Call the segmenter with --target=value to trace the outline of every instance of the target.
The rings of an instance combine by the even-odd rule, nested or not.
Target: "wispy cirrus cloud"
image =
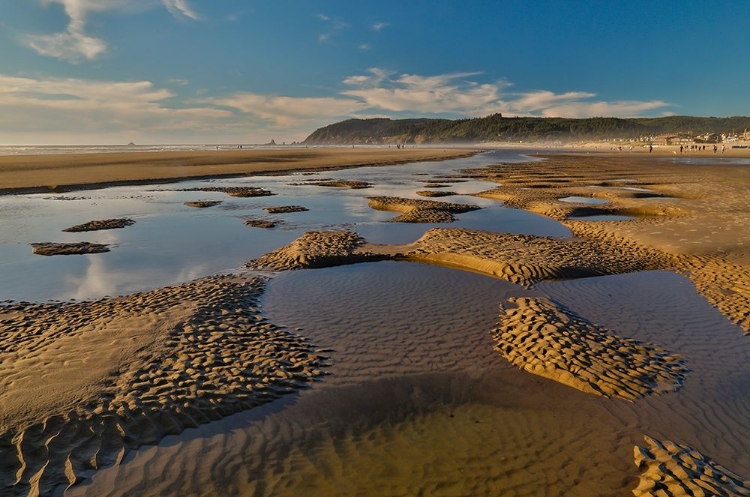
[[[233,117],[232,112],[207,106],[198,106],[174,108],[168,107],[166,102],[176,96],[172,91],[156,87],[149,81],[122,82],[67,78],[26,78],[10,76],[0,74],[0,135],[12,136],[27,133],[46,136],[54,136],[71,129],[82,135],[118,135],[136,132],[140,135],[171,130],[207,130]]]
[[[301,96],[267,95],[250,92],[235,92],[224,95],[212,95],[209,90],[190,90],[183,80],[167,80],[164,88],[147,81],[124,82],[66,78],[35,78],[0,75],[0,136],[18,143],[31,141],[30,136],[39,136],[36,142],[75,141],[75,136],[99,137],[97,142],[124,143],[142,138],[150,142],[182,142],[192,136],[192,140],[246,143],[251,136],[261,142],[281,133],[288,138],[301,139],[318,127],[351,117],[401,116],[476,117],[498,112],[509,115],[555,117],[570,117],[667,115],[670,104],[661,100],[641,101],[605,101],[592,92],[579,91],[559,93],[543,90],[512,92],[509,82],[479,83],[481,73],[471,72],[425,76],[413,74],[399,74],[373,67],[367,73],[349,76],[342,81],[343,90],[326,96]],[[179,95],[183,91],[190,92],[190,97]]]
[[[71,23],[65,32],[48,35],[26,35],[24,38],[29,47],[35,50],[38,54],[77,63],[84,59],[93,60],[106,51],[107,43],[102,39],[86,35],[83,31],[81,23]]]
[[[548,117],[585,118],[592,117],[613,116],[625,118],[630,117],[639,117],[657,110],[662,110],[661,115],[671,114],[665,109],[671,105],[663,100],[640,101],[635,100],[609,101],[596,100],[597,94],[589,92],[574,92],[556,93],[545,90],[532,91],[508,94],[501,104],[501,111],[514,115]]]
[[[159,3],[154,0],[41,0],[42,5],[58,4],[62,6],[69,20],[66,30],[60,33],[46,34],[27,34],[22,37],[22,41],[29,47],[41,55],[60,59],[73,63],[77,63],[87,60],[94,60],[107,51],[108,45],[104,39],[91,35],[86,32],[88,17],[93,13],[115,10],[128,11],[136,11],[140,9],[151,8]],[[186,0],[161,0],[161,4],[168,9],[171,14],[178,18],[199,19],[198,15],[191,9]]]
[[[596,102],[580,101],[573,101],[563,102],[543,109],[540,114],[545,117],[562,117],[581,118],[611,116],[615,116],[624,118],[631,117],[640,117],[649,112],[670,107],[669,103],[659,100],[652,101],[616,101],[612,102],[600,101]],[[664,111],[663,110],[662,115],[670,115],[673,113]]]
[[[506,81],[490,83],[480,83],[473,80],[482,73],[476,72],[446,74],[431,76],[404,74],[399,75],[379,68],[370,68],[366,74],[348,76],[342,83],[350,88],[341,92],[342,95],[362,100],[370,109],[403,113],[438,114],[473,117],[498,112],[522,116],[557,117],[568,117],[577,118],[603,116],[634,117],[660,110],[665,115],[670,104],[661,100],[641,101],[608,101],[596,100],[597,95],[591,92],[577,91],[558,93],[546,90],[538,90],[523,92],[510,92],[512,84]]]
[[[201,99],[196,103],[209,104],[220,107],[234,109],[263,120],[278,128],[286,128],[312,122],[328,122],[332,118],[352,115],[369,107],[363,102],[348,98],[334,97],[301,97],[273,96],[244,92],[240,92],[224,97],[216,97]]]
[[[466,79],[481,73],[463,73],[447,74],[428,77],[410,74],[404,74],[392,79],[387,72],[379,69],[371,69],[369,75],[352,76],[345,79],[344,84],[355,87],[341,92],[344,95],[360,99],[371,108],[397,112],[409,111],[423,113],[450,113],[471,114],[500,99],[498,84],[480,84]]]
[[[91,12],[103,11],[119,7],[125,0],[42,0],[42,5],[60,4],[69,18],[67,29],[63,32],[49,35],[40,35],[30,34],[25,36],[24,40],[28,46],[40,54],[73,62],[78,62],[84,59],[94,59],[106,51],[107,45],[104,40],[85,34],[87,16]]]
[[[200,20],[200,16],[189,6],[186,0],[162,0],[163,4],[172,15],[177,18],[187,18],[193,20]]]
[[[560,94],[544,90],[539,90],[511,95],[513,109],[517,112],[525,113],[528,112],[538,112],[545,109],[553,108],[560,105],[595,97],[595,94],[588,92],[568,92]]]
[[[318,35],[318,41],[321,43],[325,43],[330,42],[335,35],[344,30],[350,27],[350,24],[339,19],[333,18],[325,14],[319,13],[314,16],[325,24],[326,30]]]
[[[390,26],[390,23],[386,22],[377,22],[373,24],[372,23],[371,30],[377,32],[378,32],[384,29],[385,28]]]

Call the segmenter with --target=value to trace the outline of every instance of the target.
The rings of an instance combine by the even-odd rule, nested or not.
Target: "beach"
[[[430,148],[396,149],[368,148],[311,149],[297,147],[287,150],[253,150],[243,149],[208,151],[175,151],[26,155],[0,156],[0,194],[23,191],[66,191],[106,184],[146,183],[161,180],[175,180],[200,177],[232,176],[254,173],[322,169],[381,164],[394,164],[423,160],[438,160],[466,155],[475,152],[465,149]]]
[[[7,288],[0,311],[0,485],[9,495],[211,495],[223,492],[262,495],[634,495],[750,495],[750,437],[743,425],[750,412],[750,252],[749,162],[740,155],[598,152],[587,147],[573,153],[534,149],[482,153],[469,149],[367,149],[137,153],[0,157],[0,212],[11,225],[7,254],[66,285],[58,294],[18,281],[18,298]],[[106,244],[111,252],[42,257],[21,244],[50,242]],[[148,270],[163,246],[190,244],[192,249],[179,275]],[[198,264],[223,252],[234,254],[220,265]],[[145,241],[165,233],[166,241],[144,252]],[[101,266],[124,252],[128,266]],[[147,274],[137,281],[122,275],[139,267]],[[219,236],[216,249],[197,240]],[[77,268],[70,258],[87,261],[88,269]],[[166,231],[182,222],[185,231]]]

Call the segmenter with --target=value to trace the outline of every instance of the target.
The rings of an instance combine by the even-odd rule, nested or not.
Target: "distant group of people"
[[[684,153],[684,151],[706,151],[706,145],[690,144],[692,145],[680,145],[680,153]],[[713,153],[718,153],[718,145],[713,143]],[[724,154],[726,150],[726,146],[722,143],[721,149],[721,153]]]
[[[616,151],[621,151],[623,150],[622,146],[614,146],[609,150]],[[633,148],[632,144],[628,146],[628,151],[631,152],[632,152]]]

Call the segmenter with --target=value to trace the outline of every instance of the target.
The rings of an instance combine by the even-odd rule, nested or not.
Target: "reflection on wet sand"
[[[538,284],[535,290],[524,290],[512,284],[461,271],[404,263],[382,262],[320,270],[286,273],[275,277],[262,305],[269,318],[303,333],[319,346],[331,348],[331,375],[313,388],[264,411],[244,413],[163,441],[159,446],[142,450],[122,465],[96,473],[91,483],[69,490],[70,495],[126,494],[142,490],[166,495],[232,493],[251,495],[413,495],[418,493],[454,495],[631,495],[641,473],[633,462],[633,447],[643,443],[643,435],[685,443],[740,475],[750,473],[750,437],[742,427],[750,412],[747,384],[750,347],[739,332],[697,294],[686,279],[668,272],[650,272]],[[599,324],[683,353],[692,370],[680,393],[650,397],[632,403],[585,394],[515,368],[494,351],[490,330],[498,319],[497,303],[512,296],[548,295]]]
[[[390,261],[276,274],[262,303],[263,316],[305,338],[327,357],[329,376],[308,390],[164,439],[157,445],[131,452],[120,465],[98,471],[65,493],[72,495],[352,495],[540,495],[628,495],[636,488],[645,495],[679,495],[682,486],[707,480],[716,491],[743,490],[741,476],[728,487],[722,476],[750,475],[750,436],[743,427],[750,414],[750,344],[711,303],[740,323],[745,288],[738,284],[723,298],[716,291],[729,289],[730,260],[678,255],[650,243],[645,230],[678,227],[681,234],[693,238],[683,221],[715,222],[690,213],[697,203],[664,184],[657,189],[681,200],[644,203],[643,192],[611,187],[612,178],[638,176],[629,163],[616,162],[592,190],[587,170],[576,161],[562,160],[553,172],[527,164],[506,169],[522,173],[512,179],[502,165],[468,172],[469,181],[453,182],[453,170],[437,172],[436,164],[417,164],[392,176],[381,170],[341,171],[340,181],[368,180],[367,196],[397,197],[411,204],[423,187],[438,178],[462,196],[455,201],[482,209],[456,215],[456,228],[432,230],[418,243],[412,243],[437,223],[407,226],[387,222],[393,215],[370,209],[362,191],[291,183],[290,177],[211,181],[200,198],[225,201],[215,209],[191,209],[183,204],[193,193],[166,189],[148,194],[151,208],[136,198],[137,212],[111,212],[138,219],[137,225],[122,232],[111,257],[121,257],[119,268],[151,269],[166,261],[163,279],[190,271],[214,271],[218,264],[230,269],[286,244],[301,267],[328,265],[327,257],[346,258],[364,246],[353,231],[378,244],[409,243],[415,257],[396,257],[470,269],[485,260],[484,272],[509,281],[447,268]],[[502,342],[507,359],[494,350],[498,319],[504,332],[519,333],[544,368],[564,357],[572,375],[625,380],[615,386],[626,394],[607,398],[572,389],[556,375],[529,375]],[[558,239],[571,233],[560,224],[531,215],[530,237],[517,235],[498,199],[563,221],[579,239]],[[262,210],[300,204],[310,211],[279,215],[279,227],[253,231],[241,225],[245,219],[270,220]],[[636,222],[590,223],[572,218],[591,209],[650,217]],[[83,210],[71,199],[58,218],[43,212],[39,227],[18,229],[45,233],[50,226],[78,218]],[[680,448],[695,451],[694,460],[710,469],[683,473],[681,464],[651,465],[652,458],[682,458]],[[277,194],[259,199],[227,199],[222,188],[260,187]],[[610,201],[602,206],[578,206],[557,200],[566,195],[590,195],[593,190]],[[503,177],[509,180],[480,198],[466,196]],[[190,364],[185,381],[200,381],[202,368]],[[106,283],[112,266],[90,264]],[[28,213],[40,213],[40,198],[27,198]],[[576,362],[582,339],[586,341],[585,369]],[[516,314],[500,307],[507,302],[523,302]],[[339,233],[336,245],[314,233]],[[465,160],[464,166],[482,166],[480,156]],[[671,485],[663,482],[679,473],[686,479]],[[680,269],[687,278],[654,268]],[[11,313],[4,324],[16,324],[20,316]],[[218,360],[219,367],[236,368],[236,363]],[[289,242],[309,239],[316,243],[298,246]],[[242,364],[252,369],[255,360],[246,356]],[[103,204],[112,207],[113,196],[103,196]],[[152,242],[172,235],[169,245]],[[507,324],[518,316],[520,328]]]

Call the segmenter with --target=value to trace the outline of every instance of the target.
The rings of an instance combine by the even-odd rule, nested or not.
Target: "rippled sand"
[[[294,399],[276,404],[276,408],[242,414],[166,440],[157,447],[140,451],[123,465],[97,473],[89,484],[71,489],[69,495],[126,495],[137,490],[147,495],[238,493],[249,495],[413,495],[420,489],[439,495],[632,495],[641,473],[633,461],[633,447],[643,444],[643,435],[685,443],[738,474],[750,474],[750,434],[743,428],[750,411],[747,368],[750,350],[745,338],[699,295],[685,278],[666,272],[648,272],[562,282],[539,283],[533,291],[471,273],[420,265],[386,262],[283,274],[273,282],[263,304],[270,319],[297,328],[318,345],[331,348],[331,376]],[[498,319],[497,303],[513,296],[546,294],[601,325],[684,354],[692,371],[679,393],[644,398],[632,403],[590,395],[521,371],[494,352],[490,330]],[[341,314],[342,307],[358,311]]]
[[[60,487],[75,484],[97,469],[121,462],[128,450],[157,442],[165,436],[265,403],[303,387],[323,374],[324,358],[315,352],[304,339],[265,321],[257,306],[263,286],[263,279],[217,276],[149,292],[88,302],[45,304],[19,303],[0,306],[0,467],[0,487],[6,495],[48,495]]]
[[[501,184],[482,195],[562,221],[577,238],[568,240],[461,229],[433,229],[415,243],[399,246],[370,246],[352,232],[312,232],[261,259],[257,267],[281,270],[327,266],[388,258],[437,264],[484,274],[403,262],[379,262],[277,274],[262,305],[267,318],[308,338],[322,355],[306,372],[316,378],[325,359],[329,375],[315,387],[161,440],[157,446],[132,451],[116,466],[101,470],[68,491],[69,495],[622,495],[679,495],[695,484],[729,496],[745,491],[743,476],[750,474],[750,435],[744,427],[750,414],[750,344],[742,332],[748,325],[748,266],[744,247],[747,210],[742,193],[750,173],[688,167],[675,177],[674,167],[612,158],[578,158],[474,170],[466,174]],[[296,366],[283,348],[266,373],[287,380],[287,366]],[[577,216],[595,213],[636,215],[636,221],[584,222]],[[187,384],[200,380],[199,351],[182,362]],[[597,206],[561,202],[559,198],[586,195],[609,200]],[[411,200],[398,197],[389,208],[420,215]],[[45,444],[30,438],[29,460],[43,461],[37,450]],[[249,368],[256,362],[252,355],[238,359]],[[17,436],[4,446],[26,447]],[[212,336],[216,330],[206,328],[194,336]],[[215,363],[232,369],[237,359]],[[5,324],[20,318],[12,308]],[[209,406],[208,413],[230,414]]]

